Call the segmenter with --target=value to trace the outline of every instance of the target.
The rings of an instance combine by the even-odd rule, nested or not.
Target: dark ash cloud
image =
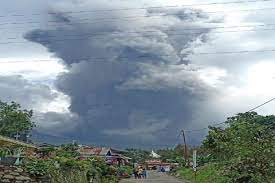
[[[36,108],[38,109],[41,108],[41,103],[45,103],[49,102],[53,100],[57,97],[56,93],[52,92],[52,90],[46,85],[29,82],[29,81],[18,75],[15,75],[11,76],[0,76],[0,96],[1,96],[0,100],[6,102],[14,101],[15,102],[21,104],[23,108],[31,109]]]
[[[186,27],[193,26],[200,27],[199,20],[208,18],[199,11],[183,9],[178,11],[180,15],[172,15],[156,20],[149,17],[141,20],[117,21],[93,24],[82,24],[78,21],[83,18],[76,14],[71,16],[61,13],[54,8],[50,10],[58,13],[53,18],[61,23],[50,26],[48,30],[35,30],[27,34],[24,38],[43,45],[57,57],[61,58],[68,67],[69,72],[61,74],[56,83],[58,89],[71,97],[71,112],[78,115],[82,120],[75,119],[74,128],[67,130],[64,134],[86,142],[90,141],[100,144],[114,144],[144,146],[160,142],[161,144],[174,143],[178,129],[195,122],[192,110],[197,110],[201,108],[200,102],[208,99],[214,89],[207,85],[197,74],[198,68],[192,67],[186,57],[189,53],[188,49],[205,42],[208,31],[201,32],[201,34],[188,34],[180,36],[173,36],[170,30],[181,33]],[[64,35],[79,35],[89,33],[107,33],[99,38],[91,37],[85,37],[81,39],[70,40]],[[75,9],[85,6],[85,2],[73,3],[67,2],[62,6],[66,11],[66,3],[68,8],[73,4]],[[143,14],[162,13],[169,13],[166,9],[161,9],[156,12],[152,10],[144,11]],[[107,60],[86,60],[87,57],[94,58],[103,57]],[[108,12],[108,17],[116,17],[120,14]],[[120,36],[108,32],[116,30]],[[144,31],[155,31],[154,35],[146,33]],[[101,15],[93,14],[92,18],[97,18]],[[87,2],[87,6],[94,8]],[[123,16],[128,14],[124,12]],[[128,34],[133,31],[137,32]]]

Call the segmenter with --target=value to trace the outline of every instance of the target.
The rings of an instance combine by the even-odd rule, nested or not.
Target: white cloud
[[[202,67],[202,69],[199,69],[198,72],[199,78],[201,78],[204,82],[210,86],[215,87],[217,87],[219,85],[224,84],[224,78],[228,77],[227,76],[227,71],[225,69],[221,69],[216,67]]]
[[[51,81],[55,80],[56,76],[62,72],[66,72],[65,66],[61,64],[57,59],[49,58],[39,58],[35,57],[37,58],[28,58],[30,59],[23,58],[19,59],[9,58],[0,58],[0,75],[8,76],[15,75],[20,75],[26,79],[32,81]]]
[[[274,70],[275,66],[275,62],[271,61],[262,61],[251,65],[245,70],[243,70],[243,74],[233,78],[236,81],[225,82],[224,85],[220,85],[219,88],[220,93],[210,101],[208,102],[206,111],[210,109],[214,111],[218,112],[223,115],[217,115],[220,120],[225,120],[225,117],[231,116],[241,112],[246,112],[254,107],[259,105],[274,97],[275,89],[275,80],[274,76],[275,74]],[[273,110],[275,106],[274,102],[266,105],[255,111],[260,113],[264,115],[268,115],[275,114]],[[222,119],[221,116],[225,116]]]

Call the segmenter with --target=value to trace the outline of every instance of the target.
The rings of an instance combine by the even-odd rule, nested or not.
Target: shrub
[[[47,174],[49,173],[50,163],[48,161],[35,159],[29,159],[24,165],[27,172],[33,175],[38,175],[42,176]]]
[[[215,159],[223,169],[223,174],[229,178],[231,182],[241,183],[246,182],[260,183],[265,182],[271,182],[272,176],[274,179],[274,165],[273,167],[275,156],[274,150],[275,120],[275,116],[261,116],[254,112],[249,113],[239,114],[238,115],[228,119],[229,126],[224,129],[215,127],[211,127],[208,135],[203,143],[204,147],[208,149]]]

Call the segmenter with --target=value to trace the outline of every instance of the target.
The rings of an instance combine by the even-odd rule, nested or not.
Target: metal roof
[[[5,137],[0,135],[0,146],[3,147],[24,147],[28,148],[37,149],[37,147],[32,144],[30,144],[16,140],[11,138]]]

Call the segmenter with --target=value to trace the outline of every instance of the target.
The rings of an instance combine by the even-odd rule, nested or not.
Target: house
[[[156,170],[160,168],[160,167],[164,167],[165,169],[165,171],[170,171],[170,169],[180,166],[179,165],[178,163],[169,163],[161,161],[161,160],[154,159],[152,160],[146,160],[145,162],[147,169],[154,170]]]
[[[99,147],[81,146],[80,147],[78,150],[78,151],[80,154],[80,158],[96,157],[100,157],[104,158],[107,164],[125,165],[128,164],[131,159],[131,158],[124,156],[125,151],[119,150],[113,148]]]
[[[37,157],[42,158],[46,158],[44,159],[50,158],[56,156],[55,152],[54,151],[58,149],[58,146],[46,143],[41,143],[43,144],[38,144]]]

